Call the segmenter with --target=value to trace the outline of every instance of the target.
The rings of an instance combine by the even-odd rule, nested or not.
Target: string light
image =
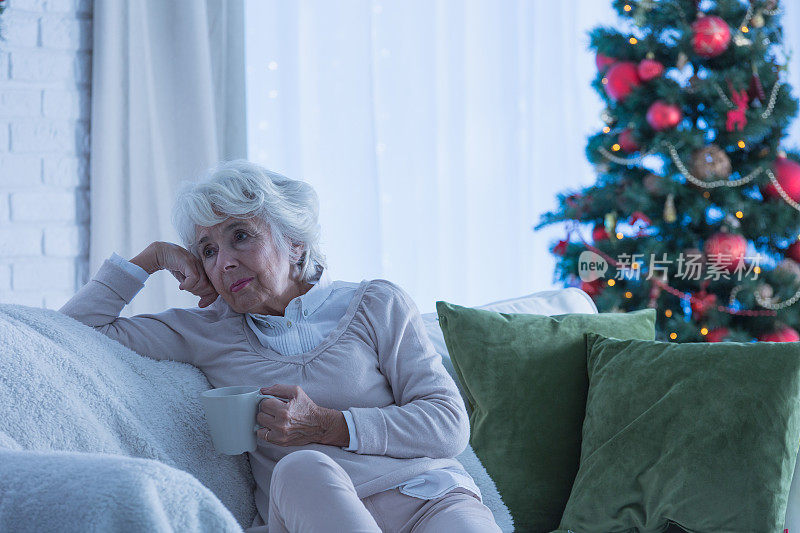
[[[629,299],[633,297],[632,292],[628,291],[625,293],[625,297]]]
[[[609,286],[613,286],[615,285],[615,281],[614,279],[610,279],[607,281],[608,285]]]
[[[761,272],[761,268],[757,266],[753,268],[755,274],[760,274]]]
[[[670,318],[672,315],[672,311],[669,309],[668,308],[665,312],[665,316],[668,318]]]
[[[743,212],[741,211],[737,211],[735,214],[736,217],[740,219],[743,218]]]
[[[616,233],[617,240],[618,239],[620,240],[623,239],[624,235],[620,232]]]
[[[705,327],[703,327],[700,331],[700,333],[704,336],[708,334],[708,329]]]
[[[749,30],[747,26],[742,26],[741,29],[742,33],[747,33]]]
[[[739,140],[737,144],[739,148],[745,148],[745,142],[743,140]]]
[[[635,262],[630,266],[634,269],[636,269],[640,268],[640,264],[637,262]]]
[[[604,85],[608,83],[608,79],[605,77],[603,77],[601,81]]]
[[[620,145],[615,143],[616,144],[612,145],[612,150],[615,151],[619,151],[621,149]]]
[[[611,130],[609,126],[605,126],[607,127],[604,127],[602,131],[604,132],[602,133],[606,133],[606,134],[610,132],[610,130]]]
[[[703,194],[704,198],[708,199],[709,197],[710,199],[710,193],[708,191],[704,191]]]
[[[623,6],[624,11],[628,12],[632,9],[630,5],[627,4]]]
[[[677,334],[676,332],[672,332],[671,334],[670,332],[670,339],[675,340],[677,338]]]
[[[632,37],[629,40],[630,44],[634,45],[638,42],[636,38]]]

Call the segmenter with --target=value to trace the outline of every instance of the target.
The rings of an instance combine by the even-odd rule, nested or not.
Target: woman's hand
[[[130,261],[143,268],[150,274],[158,270],[167,269],[180,282],[179,289],[188,291],[200,297],[199,307],[206,307],[217,299],[218,294],[207,277],[200,261],[186,249],[181,246],[167,242],[156,241],[152,243],[136,257]]]
[[[343,414],[339,411],[322,407],[314,403],[299,386],[283,385],[278,384],[261,389],[261,394],[270,394],[289,400],[285,402],[277,399],[268,398],[261,401],[256,419],[259,425],[264,427],[257,432],[257,437],[270,443],[285,446],[301,446],[314,443],[343,446],[349,446],[349,433]]]

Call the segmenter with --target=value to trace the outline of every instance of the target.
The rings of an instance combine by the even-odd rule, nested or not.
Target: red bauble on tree
[[[566,240],[560,240],[552,249],[552,253],[555,255],[564,256],[566,252],[569,242]]]
[[[720,327],[710,330],[705,337],[705,341],[714,343],[718,342],[722,342],[729,334],[728,328],[724,327]]]
[[[600,241],[609,239],[608,233],[607,233],[603,224],[597,224],[593,230],[592,234],[592,238],[595,243]]]
[[[599,72],[604,72],[612,65],[617,61],[613,58],[599,53],[597,53],[596,58],[596,66]]]
[[[800,263],[800,241],[795,241],[788,247],[785,253],[785,256],[795,261],[796,262]]]
[[[595,280],[590,282],[582,282],[580,288],[585,292],[591,297],[599,295],[602,291],[604,287],[603,281],[599,278]]]
[[[788,326],[782,326],[775,330],[758,336],[758,340],[764,342],[795,342],[800,341],[800,334],[794,329]]]
[[[789,197],[796,202],[800,202],[800,164],[786,157],[776,157],[774,168],[776,180],[780,186]],[[774,185],[771,181],[762,188],[762,194],[766,197],[773,198],[777,198],[781,196]]]
[[[606,79],[605,90],[609,97],[616,101],[624,100],[636,87],[640,85],[640,81],[637,72],[637,65],[632,62],[625,61],[616,63],[610,67],[606,75]]]
[[[629,127],[621,132],[618,137],[618,143],[623,151],[628,152],[628,153],[638,151],[640,147],[633,135],[633,132]]]
[[[747,241],[743,235],[719,232],[708,238],[704,246],[704,250],[708,262],[712,264],[731,271],[735,270],[736,266],[743,260],[746,252],[747,245]]]
[[[675,127],[679,123],[682,118],[682,113],[680,109],[677,105],[667,103],[661,100],[657,100],[649,106],[646,116],[647,121],[654,130],[661,131]]]
[[[731,34],[730,29],[724,19],[716,16],[705,16],[695,21],[692,27],[693,34],[692,39],[692,46],[696,54],[705,58],[710,58],[718,56],[726,50],[731,40]]]
[[[662,75],[664,71],[664,66],[658,61],[651,59],[644,59],[637,65],[637,74],[642,81],[649,81]]]
[[[708,293],[704,290],[691,296],[691,302],[690,304],[693,316],[697,319],[702,319],[707,313],[711,309],[716,305],[717,298],[715,294]]]

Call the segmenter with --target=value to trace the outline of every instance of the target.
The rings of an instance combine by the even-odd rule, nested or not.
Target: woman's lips
[[[231,286],[231,290],[232,292],[236,292],[240,290],[250,283],[249,282],[255,278],[249,278],[241,282],[236,282],[238,283]]]

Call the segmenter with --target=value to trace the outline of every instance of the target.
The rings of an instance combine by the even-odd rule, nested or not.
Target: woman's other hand
[[[186,249],[181,246],[167,242],[157,241],[152,243],[143,251],[130,261],[144,269],[150,274],[159,270],[168,270],[180,282],[179,289],[188,291],[201,298],[198,306],[202,308],[208,306],[217,299],[218,294],[207,277],[200,261]]]
[[[260,389],[262,394],[271,394],[287,400],[286,402],[276,399],[268,398],[261,401],[256,419],[258,424],[264,427],[257,432],[257,437],[273,444],[284,446],[301,446],[314,443],[342,446],[349,446],[349,432],[342,411],[321,407],[314,403],[299,386],[285,385],[279,384]]]

